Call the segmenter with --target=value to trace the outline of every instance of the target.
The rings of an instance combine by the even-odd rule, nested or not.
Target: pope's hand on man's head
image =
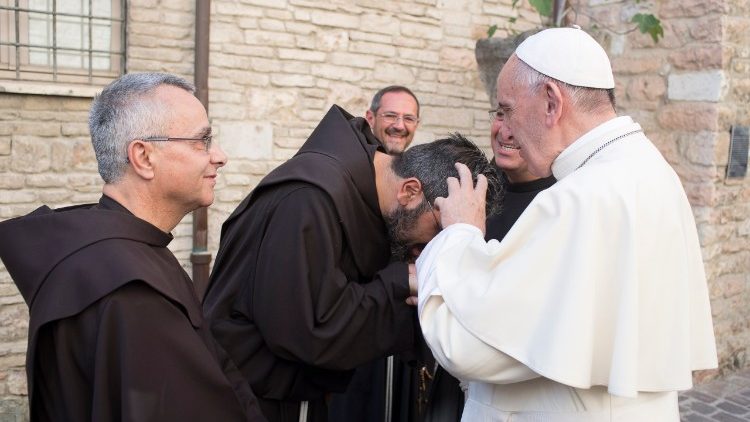
[[[479,228],[483,233],[485,232],[486,204],[486,196],[488,181],[484,175],[478,175],[476,186],[474,186],[471,173],[467,166],[461,163],[455,163],[460,178],[451,177],[447,178],[448,198],[438,197],[435,201],[435,207],[440,213],[441,224],[444,229],[452,224],[461,223],[471,224]]]

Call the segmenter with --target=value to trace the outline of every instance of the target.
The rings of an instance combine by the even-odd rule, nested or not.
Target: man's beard
[[[410,248],[415,245],[410,242],[410,233],[416,226],[418,220],[421,215],[429,210],[429,206],[424,199],[416,208],[410,210],[400,204],[392,213],[383,216],[387,227],[391,250],[391,256],[393,260],[400,261],[409,261],[413,259]]]

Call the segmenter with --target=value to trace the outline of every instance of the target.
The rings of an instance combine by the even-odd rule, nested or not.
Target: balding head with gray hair
[[[561,90],[567,93],[573,105],[584,112],[593,112],[599,109],[611,107],[612,111],[616,109],[616,103],[614,89],[605,89],[584,87],[572,85],[541,73],[536,70],[527,64],[523,60],[517,59],[518,64],[515,75],[515,83],[528,88],[530,92],[536,92],[548,82],[552,82],[558,85]]]
[[[92,142],[98,165],[99,172],[105,183],[111,184],[120,180],[124,174],[128,162],[127,153],[128,144],[135,139],[141,139],[152,136],[164,136],[168,127],[170,110],[152,95],[154,90],[162,85],[171,85],[192,93],[195,89],[193,85],[182,78],[173,75],[161,73],[135,73],[125,75],[108,85],[93,101],[89,116],[89,126]]]

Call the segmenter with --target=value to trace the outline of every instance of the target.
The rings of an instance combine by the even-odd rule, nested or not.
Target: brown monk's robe
[[[386,228],[378,205],[373,159],[378,144],[364,119],[353,117],[335,105],[294,157],[270,173],[238,207],[223,225],[220,246],[204,302],[204,310],[217,340],[230,355],[250,383],[266,416],[272,421],[298,421],[301,401],[309,401],[309,421],[325,421],[327,409],[324,398],[328,393],[345,391],[354,368],[373,360],[412,347],[415,334],[414,308],[404,303],[408,295],[408,271],[406,263],[389,263],[390,251]]]
[[[114,200],[104,196],[98,204],[52,210],[45,206],[25,216],[0,223],[0,256],[30,308],[29,342],[27,356],[27,371],[31,421],[107,422],[112,421],[264,421],[249,387],[212,338],[190,279],[167,247],[173,237],[131,214]]]

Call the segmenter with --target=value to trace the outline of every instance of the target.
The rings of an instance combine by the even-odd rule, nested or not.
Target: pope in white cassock
[[[694,218],[679,178],[631,117],[617,117],[614,107],[614,80],[609,59],[599,43],[579,28],[547,29],[523,41],[499,74],[497,99],[504,138],[512,140],[533,173],[542,178],[553,174],[559,182],[536,196],[502,242],[483,240],[485,181],[480,177],[474,189],[468,170],[458,165],[462,180],[449,179],[449,197],[435,200],[445,229],[429,243],[416,263],[419,286],[419,317],[425,337],[439,363],[458,378],[470,383],[463,421],[679,421],[677,391],[692,388],[692,370],[714,368],[717,362],[709,300]]]

